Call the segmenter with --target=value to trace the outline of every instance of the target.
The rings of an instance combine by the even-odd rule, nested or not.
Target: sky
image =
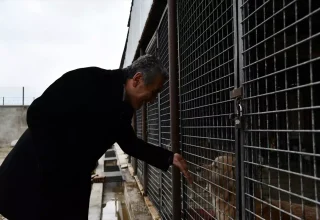
[[[53,82],[67,71],[83,67],[96,66],[107,69],[113,69],[119,67],[128,29],[127,25],[130,11],[131,0],[0,0],[0,97],[5,96],[11,97],[20,96],[23,85],[25,88],[25,96],[31,97],[38,96]]]

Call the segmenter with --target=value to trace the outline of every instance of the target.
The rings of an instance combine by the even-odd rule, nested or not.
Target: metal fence
[[[195,183],[191,186],[185,183],[183,184],[184,219],[209,219],[227,207],[231,209],[235,209],[235,203],[228,197],[235,198],[235,194],[232,190],[235,184],[235,178],[232,172],[221,173],[213,164],[216,158],[221,157],[220,161],[215,162],[219,168],[226,162],[222,156],[234,157],[235,152],[234,137],[234,126],[228,116],[234,112],[234,102],[230,98],[230,92],[234,89],[233,52],[234,43],[233,28],[233,7],[231,0],[222,1],[178,1],[179,47],[181,119],[181,151],[188,162],[190,171],[195,177]],[[234,170],[231,162],[225,170]],[[213,205],[217,202],[221,203],[219,210]],[[222,185],[217,182],[218,178],[223,181]]]
[[[160,121],[161,147],[171,150],[170,139],[170,110],[169,87],[169,82],[167,81],[164,85],[160,94],[160,101],[159,105],[160,113]],[[171,166],[168,171],[161,173],[161,207],[160,212],[163,219],[167,220],[171,220],[173,215],[172,194],[172,171]],[[168,13],[166,9],[158,29],[158,54],[159,58],[167,70],[169,69],[168,38]]]
[[[142,124],[143,120],[142,115],[142,108],[140,108],[140,109],[136,111],[136,129],[137,137],[141,139],[142,139]],[[139,160],[137,160],[137,175],[142,184],[143,182],[143,171],[144,173],[143,165],[143,161]]]
[[[309,208],[320,204],[319,182],[320,178],[319,163],[320,151],[318,147],[319,143],[319,111],[320,103],[315,94],[319,93],[320,76],[319,72],[320,48],[319,44],[320,28],[320,2],[311,0],[307,1],[296,0],[284,1],[273,0],[267,1],[251,1],[241,1],[241,19],[243,47],[241,52],[243,61],[242,71],[244,95],[243,103],[244,107],[244,152],[245,219],[266,218],[271,216],[275,219],[304,219],[319,219],[319,209]],[[310,218],[306,217],[314,211],[318,213]],[[262,212],[267,209],[267,213]]]
[[[0,87],[0,105],[5,106],[27,106],[31,104],[35,99],[37,97],[30,97],[30,94],[29,87],[25,88],[25,87]],[[25,90],[27,90],[27,94],[28,96],[25,95]]]
[[[152,144],[158,146],[159,146],[159,110],[158,106],[159,100],[160,99],[156,98],[153,103],[149,103],[147,106],[147,141]],[[149,196],[151,200],[156,206],[159,210],[160,208],[160,173],[159,169],[156,168],[150,165],[148,165],[148,180],[147,191]],[[147,48],[146,51],[147,54],[157,55],[157,35],[155,34],[152,39]]]
[[[320,151],[318,146],[320,141],[320,102],[317,98],[320,88],[320,0],[203,0],[199,1],[177,0],[179,86],[180,116],[180,151],[188,162],[188,166],[195,179],[194,184],[189,186],[182,177],[182,219],[320,219]],[[147,108],[148,133],[147,138],[150,143],[170,149],[170,112],[169,83],[166,82],[156,101]],[[163,219],[172,219],[172,170],[162,172],[148,165],[148,194],[158,209]],[[156,54],[168,69],[168,15],[166,10],[154,36],[145,52]],[[137,111],[138,136],[142,137],[140,126],[142,122],[141,112]]]

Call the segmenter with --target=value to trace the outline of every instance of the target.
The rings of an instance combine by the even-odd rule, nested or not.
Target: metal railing
[[[21,96],[0,96],[0,105],[5,106],[23,106],[27,105],[27,106],[31,104],[35,98],[36,97],[26,97],[25,94],[25,87],[20,87],[19,90],[21,89]],[[15,94],[17,93],[17,89],[15,88],[13,89],[15,90],[14,92],[12,91],[13,94]],[[10,88],[10,92],[12,90],[11,86]]]

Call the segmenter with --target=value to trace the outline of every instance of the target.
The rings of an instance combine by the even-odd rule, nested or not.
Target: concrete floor
[[[125,201],[123,183],[121,182],[113,182],[111,183],[105,183],[104,186],[103,193],[102,212],[102,216],[101,220],[129,220],[128,210],[127,209]]]

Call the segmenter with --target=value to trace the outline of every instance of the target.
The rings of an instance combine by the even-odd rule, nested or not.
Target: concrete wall
[[[0,106],[0,147],[5,147],[10,146],[11,142],[20,138],[20,137],[27,127],[26,120],[26,114],[28,106]]]

